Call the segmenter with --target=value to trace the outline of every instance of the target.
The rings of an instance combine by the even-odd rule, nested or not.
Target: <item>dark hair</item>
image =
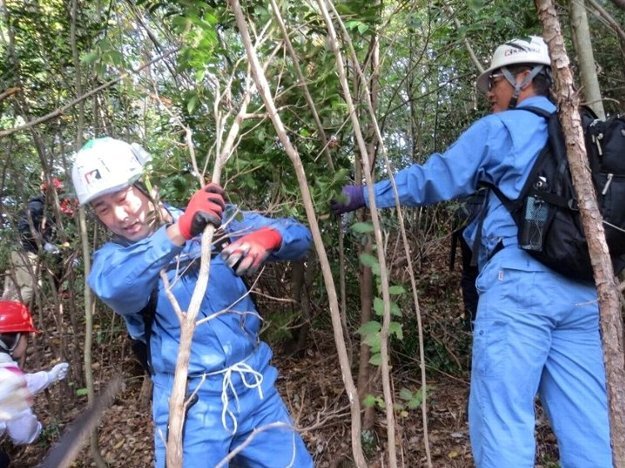
[[[533,82],[534,91],[538,95],[550,97],[551,93],[552,80],[551,73],[551,67],[544,65],[542,70],[534,77]],[[507,67],[511,74],[515,76],[521,72],[531,70],[536,64],[514,64]]]

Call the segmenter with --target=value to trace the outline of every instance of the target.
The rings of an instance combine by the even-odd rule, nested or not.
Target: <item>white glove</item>
[[[52,254],[58,254],[60,251],[59,247],[51,243],[47,242],[46,242],[43,247],[45,252]]]
[[[64,379],[67,375],[69,364],[65,361],[54,366],[47,374],[50,385],[51,384],[58,382]]]

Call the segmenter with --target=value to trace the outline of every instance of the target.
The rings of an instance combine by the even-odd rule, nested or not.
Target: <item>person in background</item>
[[[42,192],[29,200],[26,208],[19,220],[17,227],[20,237],[20,248],[11,252],[11,270],[6,272],[2,299],[9,300],[19,300],[27,306],[30,306],[36,287],[39,282],[41,265],[41,255],[45,253],[57,257],[61,252],[61,247],[56,242],[57,221],[48,201],[53,199],[51,192],[54,188],[60,197],[64,194],[64,184],[57,178],[51,178],[50,183],[44,182],[41,187]],[[73,216],[74,208],[69,198],[62,197],[59,204],[61,215]]]
[[[0,305],[0,435],[7,434],[11,441],[16,444],[29,444],[34,442],[40,434],[42,426],[31,408],[33,396],[66,377],[68,368],[68,364],[64,362],[54,365],[50,370],[31,373],[24,373],[18,363],[25,358],[28,342],[28,335],[37,332],[33,324],[31,315],[27,307],[19,302],[1,300]],[[8,465],[8,456],[0,451],[0,467]]]
[[[91,208],[98,220],[110,231],[112,238],[95,252],[88,283],[98,297],[124,319],[131,337],[145,344],[153,384],[153,416],[155,427],[155,457],[158,468],[165,465],[169,417],[169,402],[180,342],[180,322],[167,294],[173,294],[183,311],[187,310],[198,279],[202,231],[209,225],[223,226],[216,238],[230,243],[220,252],[217,241],[212,247],[209,283],[201,305],[190,351],[187,392],[197,397],[186,413],[183,442],[183,459],[185,467],[214,466],[251,436],[251,442],[239,452],[234,461],[248,466],[309,467],[314,465],[300,435],[291,428],[291,419],[275,385],[277,370],[270,364],[271,350],[259,337],[261,318],[241,275],[257,271],[266,261],[297,260],[308,254],[311,238],[308,228],[290,219],[271,219],[254,212],[240,212],[235,206],[226,204],[224,190],[218,184],[209,184],[194,193],[183,211],[156,200],[141,181],[149,155],[139,145],[105,137],[91,140],[75,155],[72,171],[73,184],[80,204]],[[282,422],[284,426],[253,433],[259,428]]]
[[[483,214],[466,228],[465,237],[477,258],[479,273],[476,284],[479,295],[477,315],[474,325],[471,382],[469,402],[469,427],[473,455],[477,467],[529,467],[535,464],[535,397],[537,392],[548,415],[558,442],[561,465],[568,467],[612,467],[608,411],[597,296],[594,284],[579,282],[554,272],[519,247],[517,227],[509,212],[496,195],[489,191]],[[548,50],[543,38],[533,36],[511,40],[495,49],[490,67],[478,77],[477,86],[488,98],[492,113],[471,125],[445,152],[432,154],[423,165],[413,165],[398,172],[395,177],[400,203],[405,206],[420,206],[472,195],[484,184],[497,187],[510,200],[516,199],[548,137],[547,120],[523,108],[530,105],[554,113],[555,107],[549,98],[552,81]],[[337,215],[370,205],[367,187],[350,185],[343,188],[343,196],[331,205]],[[390,181],[384,180],[373,187],[376,206],[381,208],[395,206],[395,197]]]

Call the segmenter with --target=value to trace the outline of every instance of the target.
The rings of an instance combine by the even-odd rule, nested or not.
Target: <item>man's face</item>
[[[487,96],[491,106],[491,112],[495,113],[507,110],[511,99],[514,93],[514,88],[504,76],[501,70],[496,70],[489,76]],[[526,98],[535,94],[531,83],[521,90],[517,101],[520,102]],[[514,77],[517,84],[521,85],[528,74],[530,70],[527,70],[516,73]]]
[[[514,91],[514,89],[504,76],[501,71],[496,71],[489,76],[488,87],[489,89],[487,95],[491,108],[491,112],[495,113],[507,110],[509,103]]]
[[[134,186],[126,188],[108,195],[103,195],[95,199],[91,204],[95,213],[103,224],[112,232],[130,241],[135,242],[143,239],[151,234],[152,229],[148,221],[148,215],[153,206],[146,195]]]

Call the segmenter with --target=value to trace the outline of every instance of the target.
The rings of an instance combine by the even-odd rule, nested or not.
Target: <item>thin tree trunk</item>
[[[79,214],[80,238],[82,242],[82,248],[84,263],[85,280],[84,287],[85,325],[84,362],[84,372],[88,398],[88,402],[93,405],[95,397],[93,373],[92,370],[92,357],[91,353],[92,349],[93,325],[93,313],[95,309],[95,303],[89,287],[87,283],[87,279],[90,268],[90,255],[89,250],[90,246],[88,240],[85,213],[84,209],[80,207]],[[90,447],[91,455],[97,467],[105,467],[106,465],[99,451],[97,440],[97,434],[95,431],[90,438]]]
[[[620,304],[620,295],[606,241],[603,225],[589,171],[580,116],[578,110],[579,100],[573,88],[573,80],[569,65],[569,60],[565,50],[560,25],[552,0],[536,0],[537,10],[544,29],[544,36],[550,51],[556,87],[556,95],[560,110],[560,118],[563,128],[574,186],[577,192],[582,221],[588,244],[599,301],[601,326],[610,416],[610,428],[613,459],[614,466],[619,467],[625,466],[625,375],[625,360],[623,354],[623,329]]]
[[[343,335],[337,296],[326,251],[321,235],[311,197],[307,179],[297,150],[292,144],[287,134],[272,97],[266,77],[252,46],[247,24],[238,0],[229,0],[228,3],[234,14],[239,32],[246,50],[258,91],[261,96],[279,138],[293,164],[303,198],[305,208],[315,247],[319,258],[323,276],[328,295],[334,334],[343,379],[350,404],[352,420],[352,448],[355,462],[358,467],[367,467],[362,450],[360,438],[360,406],[349,363]]]
[[[382,382],[386,419],[386,426],[389,463],[390,468],[397,467],[397,457],[395,427],[395,419],[390,370],[388,342],[391,319],[390,307],[391,303],[389,288],[389,277],[382,235],[382,230],[376,205],[372,176],[373,170],[367,154],[367,149],[348,85],[345,63],[339,46],[335,29],[327,7],[329,5],[333,10],[339,24],[340,19],[332,3],[325,0],[317,0],[329,34],[328,40],[336,59],[337,69],[339,78],[353,127],[356,140],[360,154],[364,156],[362,160],[364,173],[368,195],[371,218],[373,224],[377,258],[380,271],[381,290],[383,303],[382,326],[379,333],[380,339],[380,347]],[[359,74],[362,83],[366,86],[366,80]],[[367,105],[371,107],[371,102],[367,97]],[[375,119],[375,115],[371,112],[371,119]],[[354,59],[354,67],[358,60]]]
[[[384,143],[381,131],[376,118],[371,101],[367,100],[367,105],[380,149],[384,159],[385,166],[391,175],[389,179],[393,189],[401,235],[408,265],[408,271],[410,279],[418,326],[420,364],[421,362],[422,395],[423,399],[421,404],[424,439],[424,445],[426,453],[426,462],[428,467],[432,466],[429,444],[427,413],[427,388],[424,351],[423,329],[419,304],[414,270],[411,260],[411,255],[406,233],[404,220],[395,181],[392,175],[393,171]],[[383,324],[381,334],[382,380],[387,408],[387,425],[389,425],[388,394],[391,381],[390,376],[385,367],[385,355],[383,347],[385,334]],[[351,55],[356,56],[355,50],[344,24],[332,3],[328,3],[332,8],[335,16],[340,25]],[[373,223],[376,228],[376,215],[375,200],[371,191],[372,181],[367,177],[367,182],[369,186],[370,202]],[[361,77],[362,83],[367,83],[357,61],[353,61],[357,75]],[[362,144],[359,131],[359,123],[355,120],[353,123],[359,144]],[[384,293],[386,283],[382,281],[383,298],[386,300]],[[362,164],[367,165],[368,160],[364,159]],[[386,306],[385,302],[384,316],[386,321]],[[348,109],[350,104],[349,96],[346,92],[348,100]],[[350,115],[355,115],[355,111],[351,110]],[[383,281],[383,273],[381,269],[381,278]],[[389,452],[389,457],[392,458],[393,454]],[[341,72],[338,77],[343,78]],[[387,438],[391,439],[390,432]]]
[[[80,236],[84,269],[84,299],[85,321],[84,364],[84,376],[89,405],[94,406],[95,395],[92,365],[93,319],[93,314],[95,310],[95,304],[91,290],[87,283],[87,279],[90,269],[90,249],[89,238],[86,223],[85,209],[80,208],[78,214],[78,229]],[[80,61],[76,40],[76,33],[78,9],[78,0],[72,0],[71,5],[71,31],[70,29],[72,57],[75,73],[75,87],[74,91],[76,96],[81,96],[83,87],[83,66]],[[102,468],[107,466],[99,450],[97,429],[95,425],[90,435],[90,454],[96,466]],[[82,138],[84,127],[84,110],[85,104],[84,100],[77,101],[78,107],[77,129],[76,134],[75,149],[82,147]],[[56,213],[59,217],[58,199],[54,201],[57,205]]]
[[[369,97],[373,110],[373,115],[365,111],[364,119],[369,122],[364,131],[366,138],[366,155],[361,156],[368,158],[370,167],[374,167],[378,145],[378,141],[375,128],[374,116],[378,109],[380,87],[379,82],[379,67],[380,63],[379,48],[379,36],[377,30],[374,31],[370,47],[370,65],[371,73],[369,77],[370,84],[368,87],[363,75],[362,81],[364,99],[366,103],[367,97],[364,93],[369,93]],[[360,347],[361,355],[359,361],[358,387],[361,398],[365,398],[367,394],[372,393],[379,384],[378,380],[373,378],[377,375],[374,367],[369,363],[370,355],[370,346],[362,342]],[[362,264],[361,271],[360,295],[361,299],[361,325],[368,323],[372,318],[372,313],[374,294],[374,285],[372,269]],[[363,420],[363,430],[370,431],[374,428],[376,411],[374,405],[365,409]],[[368,242],[363,249],[365,254],[372,255],[372,242]],[[360,213],[361,221],[367,221],[367,211]],[[360,67],[358,63],[354,63],[355,70]],[[355,80],[361,79],[357,74]],[[358,60],[355,55],[353,61]]]
[[[586,8],[584,0],[570,0],[570,11],[573,41],[576,49],[579,64],[580,74],[582,85],[582,92],[585,97],[586,103],[597,115],[600,119],[605,119],[605,113],[600,91],[593,52]]]
[[[161,277],[165,285],[166,294],[174,309],[180,322],[180,339],[174,379],[169,404],[169,419],[166,455],[166,465],[170,467],[181,467],[183,463],[183,428],[190,399],[187,398],[187,383],[191,344],[196,325],[196,320],[208,286],[210,271],[212,243],[215,231],[215,227],[209,224],[205,229],[201,238],[201,258],[198,278],[187,311],[182,311],[175,296],[169,292],[168,278],[165,272],[161,272]],[[212,173],[212,183],[219,183],[223,166],[232,154],[233,148],[242,123],[245,117],[250,98],[250,93],[248,88],[239,110],[231,126],[223,147],[220,146],[220,138],[217,142],[218,151]],[[191,131],[185,127],[187,143],[192,156],[192,163],[201,185],[205,184],[201,173],[198,169],[194,151]],[[215,105],[219,104],[216,99]]]
[[[310,308],[310,302],[307,291],[306,276],[306,268],[304,260],[293,263],[292,276],[293,298],[296,304],[300,304],[301,308],[302,323],[296,330],[296,337],[290,342],[289,353],[297,354],[307,346],[312,314]]]
[[[372,268],[362,265],[359,273],[360,277],[359,285],[360,289],[360,302],[361,306],[360,315],[360,322],[362,326],[372,320],[373,289],[374,287]],[[369,362],[371,355],[370,346],[361,340],[359,349],[358,386],[359,396],[361,401],[369,394],[373,393],[373,380],[374,368]],[[366,431],[372,430],[375,422],[375,406],[365,407],[363,418],[363,430]],[[372,255],[373,251],[371,242],[367,242],[362,251],[365,255]]]

